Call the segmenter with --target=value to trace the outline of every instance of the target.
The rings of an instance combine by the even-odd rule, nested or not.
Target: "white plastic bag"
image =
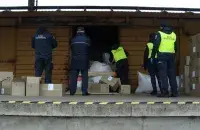
[[[89,72],[112,72],[111,67],[108,65],[107,64],[96,61],[94,61],[91,66],[89,70]]]
[[[138,75],[138,86],[135,93],[149,93],[153,90],[150,77],[151,76],[138,72],[137,71]],[[178,86],[179,86],[179,76],[176,77],[176,78]],[[158,86],[158,82],[156,78],[157,88],[157,90],[160,91],[159,87]],[[169,85],[169,91],[171,91],[171,87]]]
[[[80,88],[82,87],[82,76],[79,75],[77,79],[77,87]]]
[[[112,72],[112,71],[111,67],[107,64],[96,61],[94,61],[91,66],[89,70],[89,72]],[[92,77],[93,82],[95,83],[99,83],[99,82],[101,78],[101,76],[95,76],[97,77]]]
[[[110,56],[110,54],[108,53],[103,53],[103,62],[105,62],[107,64],[111,64],[110,60],[109,62]]]

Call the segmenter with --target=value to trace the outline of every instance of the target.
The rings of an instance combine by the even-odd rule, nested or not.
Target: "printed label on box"
[[[196,47],[193,47],[193,52],[196,52]]]
[[[195,84],[192,84],[192,89],[195,90],[196,86],[195,88]]]
[[[1,88],[1,94],[4,94],[4,88]]]
[[[192,72],[192,77],[195,77],[195,71]]]
[[[52,84],[48,84],[48,90],[50,91],[54,90],[54,85]]]
[[[111,81],[112,79],[111,75],[109,78],[108,76],[108,80]]]

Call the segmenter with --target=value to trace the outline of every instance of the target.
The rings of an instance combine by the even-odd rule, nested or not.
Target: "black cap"
[[[44,25],[40,25],[38,29],[37,30],[38,33],[43,33],[47,31],[47,27]]]
[[[160,25],[162,28],[167,27],[169,26],[167,22],[168,21],[162,21]]]

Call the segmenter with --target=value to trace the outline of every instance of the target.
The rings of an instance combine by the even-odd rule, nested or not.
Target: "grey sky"
[[[70,5],[68,6],[77,5],[89,5],[108,6],[143,6],[160,7],[180,7],[195,8],[199,8],[199,0],[191,0],[187,1],[179,0],[142,0],[105,0],[39,0],[39,5],[43,6],[47,6],[49,5],[53,6]],[[0,0],[0,6],[26,6],[28,2],[27,1],[29,0]]]

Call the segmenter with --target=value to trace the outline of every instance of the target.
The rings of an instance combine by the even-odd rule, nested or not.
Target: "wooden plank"
[[[10,28],[12,27],[0,27],[0,61],[14,61],[15,59],[15,50],[16,34],[16,28],[14,27]]]
[[[0,71],[9,71],[13,72],[15,68],[15,65],[12,63],[0,63]]]
[[[159,28],[155,28],[149,27],[150,28],[145,27],[147,28],[137,27],[134,27],[130,28],[121,28],[120,31],[120,37],[133,36],[148,36],[150,33],[155,32],[159,30]]]
[[[17,47],[17,51],[30,51],[28,50],[33,51],[34,49],[30,46],[32,45],[23,44],[25,45],[19,45],[18,43]],[[57,48],[54,49],[54,51],[68,51],[69,49],[70,48],[66,45],[60,45],[58,44]]]
[[[130,57],[131,56],[143,56],[144,55],[144,51],[128,51]]]
[[[27,45],[31,46],[31,42],[23,41],[18,41],[19,46]],[[64,45],[69,46],[69,42],[63,41],[62,42],[58,42],[58,45]],[[30,39],[30,41],[31,41],[31,40]]]
[[[16,70],[29,70],[34,69],[34,65],[33,64],[31,65],[18,65],[16,66]],[[67,65],[62,65],[54,64],[54,70],[64,70],[69,69],[69,66]]]
[[[147,42],[149,37],[147,36],[124,36],[120,37],[120,43],[123,44],[125,42]]]
[[[35,60],[33,56],[31,57],[17,57],[17,62],[16,63],[17,65],[21,64],[24,65],[28,65],[35,64]],[[57,64],[61,64],[62,66],[62,64],[67,65],[69,60],[69,58],[67,57],[57,56],[59,57],[55,56],[53,59],[53,62]]]
[[[147,42],[143,42],[136,41],[132,42],[123,42],[123,44],[121,45],[126,46],[130,47],[130,45],[133,49],[135,46],[144,46],[148,43]]]
[[[29,70],[25,70],[21,69],[23,70],[17,69],[16,70],[16,74],[19,74],[17,73],[21,74],[22,73],[26,75],[34,75],[35,73],[35,72],[34,68],[33,68]],[[53,69],[52,74],[53,75],[60,75],[65,74],[68,72],[65,70],[57,70]]]
[[[17,56],[35,56],[35,51],[17,51]],[[67,51],[59,51],[55,50],[54,52],[53,50],[53,56],[69,56],[69,52]]]
[[[57,80],[64,80],[68,79],[67,73],[66,75],[62,74],[63,75],[52,75],[52,79]],[[34,74],[30,75],[31,74],[27,75],[26,73],[16,73],[16,77],[27,76],[34,76]],[[44,74],[42,77],[44,78]]]

